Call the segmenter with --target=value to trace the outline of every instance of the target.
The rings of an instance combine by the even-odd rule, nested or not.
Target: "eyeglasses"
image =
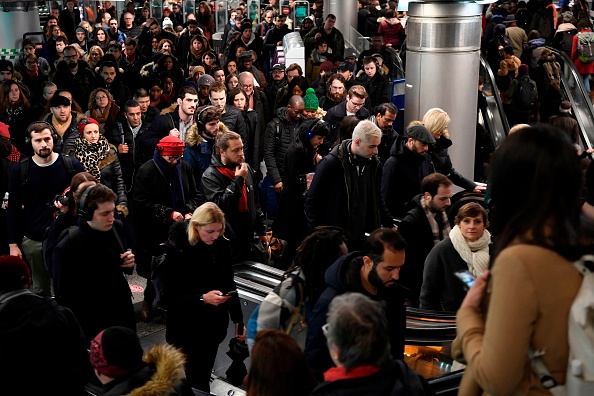
[[[250,89],[254,87],[254,85],[252,84],[245,84],[241,86],[245,89]]]
[[[360,103],[356,103],[351,100],[349,100],[353,106],[359,108],[363,106],[364,106],[365,102],[358,104]]]
[[[327,337],[329,329],[329,325],[327,322],[326,324],[322,326],[322,331],[325,337]]]
[[[171,155],[167,156],[163,156],[166,157],[173,161],[177,161],[181,159],[184,156],[182,155]]]
[[[28,62],[24,62],[28,65],[34,65],[38,63],[35,61],[26,61]]]
[[[94,99],[99,100],[105,100],[109,98],[106,96],[102,96],[100,97],[98,96]]]

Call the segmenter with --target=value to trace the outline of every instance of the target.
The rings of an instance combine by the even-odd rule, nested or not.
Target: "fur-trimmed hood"
[[[178,394],[185,379],[185,367],[186,358],[184,354],[178,349],[171,345],[165,344],[160,344],[153,347],[143,356],[143,360],[147,365],[145,368],[130,377],[124,382],[118,384],[105,393],[105,396],[126,394],[130,396],[152,396],[173,395]],[[144,385],[136,386],[144,381]]]
[[[162,115],[172,113],[176,111],[178,106],[177,102],[174,102],[168,107],[161,110],[160,115]]]
[[[200,134],[198,130],[197,124],[193,124],[186,132],[185,141],[187,147],[193,147],[198,146],[205,140]],[[220,132],[225,132],[229,130],[223,123],[219,121],[218,127]]]

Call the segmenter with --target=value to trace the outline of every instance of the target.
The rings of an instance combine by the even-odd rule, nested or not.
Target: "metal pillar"
[[[357,26],[358,2],[354,0],[324,0],[323,7],[324,20],[328,14],[332,14],[336,16],[336,21],[335,26],[344,36],[346,47],[356,48],[358,34],[356,30]]]
[[[449,130],[453,144],[449,151],[454,166],[458,172],[471,179],[474,171],[475,130],[477,118],[478,79],[480,60],[481,15],[482,5],[471,2],[455,2],[433,1],[431,2],[411,2],[409,6],[407,26],[406,84],[405,97],[405,125],[414,120],[420,120],[428,109],[438,107],[446,111],[451,119]]]

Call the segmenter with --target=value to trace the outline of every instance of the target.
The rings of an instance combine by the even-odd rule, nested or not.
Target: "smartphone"
[[[242,336],[244,331],[244,323],[238,323],[238,328],[237,330],[238,336]]]
[[[455,272],[454,274],[462,283],[465,290],[466,291],[467,291],[474,285],[476,278],[471,272],[467,271],[458,271],[460,272]]]
[[[222,294],[222,296],[230,296],[238,292],[236,291],[238,290],[232,290],[228,292]]]

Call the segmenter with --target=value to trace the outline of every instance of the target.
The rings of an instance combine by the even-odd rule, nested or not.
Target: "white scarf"
[[[455,249],[463,260],[467,263],[470,272],[477,277],[481,275],[488,267],[490,258],[489,253],[489,244],[491,240],[491,236],[488,230],[485,229],[481,237],[473,242],[464,237],[461,232],[460,228],[457,224],[451,230],[449,234],[450,239]]]

